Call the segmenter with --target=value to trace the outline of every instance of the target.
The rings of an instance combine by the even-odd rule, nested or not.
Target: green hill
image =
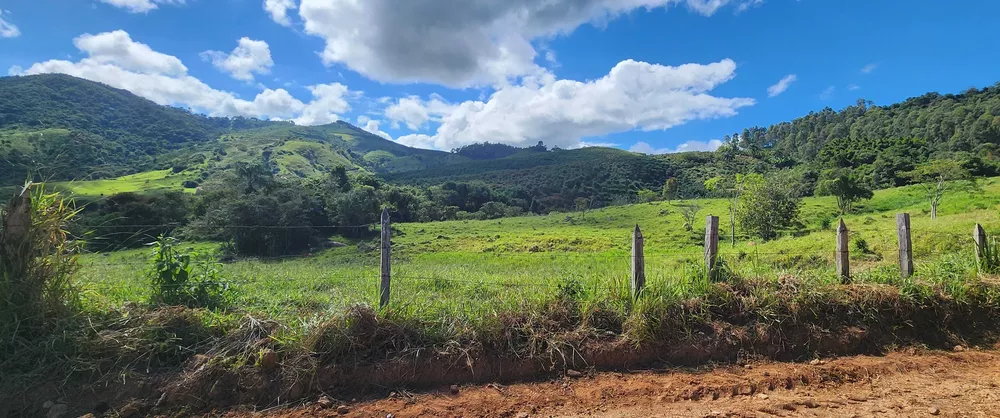
[[[393,172],[428,168],[469,159],[449,153],[411,148],[380,137],[344,122],[314,127],[296,126],[289,122],[277,122],[238,117],[232,118],[207,117],[169,106],[162,106],[124,90],[65,75],[48,74],[32,76],[0,78],[0,172],[0,185],[20,184],[30,171],[37,180],[79,180],[110,179],[131,174],[167,169],[185,173],[186,178],[203,179],[241,159],[271,159],[276,170],[284,174],[309,177],[338,165],[378,172]]]

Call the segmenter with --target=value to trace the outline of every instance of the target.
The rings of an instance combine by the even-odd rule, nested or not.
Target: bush
[[[0,211],[0,347],[13,343],[22,338],[30,339],[45,335],[58,321],[71,315],[77,308],[78,296],[70,280],[78,268],[77,255],[80,249],[80,242],[71,240],[65,227],[77,213],[73,201],[61,197],[57,194],[46,194],[42,186],[29,184],[20,194],[12,199],[6,209]]]
[[[154,244],[149,272],[154,292],[151,299],[153,303],[167,305],[181,305],[194,308],[200,307],[212,309],[224,308],[232,301],[231,287],[221,275],[219,264],[193,252],[189,253],[181,252],[176,249],[177,239],[170,237],[162,236]]]
[[[101,202],[88,205],[88,210],[80,214],[76,229],[82,230],[88,235],[87,248],[97,251],[105,251],[137,247],[147,244],[155,240],[158,236],[171,234],[173,230],[185,224],[189,215],[190,197],[184,193],[175,191],[158,194],[118,193]]]
[[[777,238],[779,232],[799,225],[798,219],[801,203],[801,199],[793,194],[788,188],[775,181],[759,179],[745,183],[745,188],[736,211],[736,217],[740,227],[746,232],[765,240]]]

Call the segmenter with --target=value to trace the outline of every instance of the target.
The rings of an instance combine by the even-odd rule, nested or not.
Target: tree
[[[656,201],[657,195],[654,191],[647,189],[642,189],[637,192],[637,197],[639,202],[646,203]]]
[[[684,227],[688,232],[693,232],[694,224],[698,212],[700,211],[701,207],[694,203],[689,203],[691,204],[679,205],[679,206],[682,217],[685,220]]]
[[[273,178],[272,172],[267,168],[265,164],[258,162],[236,162],[236,174],[244,186],[244,194],[250,194],[258,190],[268,186]]]
[[[583,197],[579,197],[574,200],[576,210],[581,212],[581,216],[584,220],[587,211],[590,205],[590,200]]]
[[[851,212],[855,201],[862,200],[867,200],[873,198],[873,192],[869,186],[857,175],[852,170],[846,169],[833,169],[824,172],[822,180],[818,183],[816,191],[818,195],[823,196],[829,195],[837,198],[838,207],[842,214]]]
[[[677,179],[673,177],[667,179],[664,185],[662,192],[662,198],[668,202],[678,197],[677,196],[679,187]]]
[[[735,247],[736,231],[736,213],[740,202],[740,198],[748,185],[763,182],[763,176],[759,174],[737,174],[732,177],[717,176],[705,181],[704,185],[707,190],[721,193],[728,199],[731,231],[731,246]]]
[[[801,199],[793,194],[788,188],[776,181],[765,181],[760,175],[744,180],[743,196],[736,210],[736,216],[742,230],[752,235],[757,236],[766,241],[776,238],[780,231],[797,225],[801,203]]]
[[[959,161],[948,159],[935,159],[919,165],[915,169],[903,174],[908,178],[922,187],[930,200],[931,206],[931,219],[936,219],[937,208],[945,192],[958,189],[973,190],[979,186],[969,170]]]

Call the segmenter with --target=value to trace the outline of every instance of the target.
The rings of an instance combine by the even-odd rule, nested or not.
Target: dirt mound
[[[609,416],[620,417],[681,416],[726,416],[745,417],[768,416],[988,416],[993,414],[1000,381],[1000,353],[975,351],[956,353],[911,351],[876,357],[862,356],[797,363],[760,363],[693,370],[667,370],[632,373],[584,373],[578,378],[564,377],[542,383],[505,385],[491,384],[416,395],[403,391],[395,391],[387,398],[353,403],[335,400],[265,413],[231,412],[224,416],[232,418],[251,416],[283,417],[342,416],[407,418],[424,416],[457,417]]]

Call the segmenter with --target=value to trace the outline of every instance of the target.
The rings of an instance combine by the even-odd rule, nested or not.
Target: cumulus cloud
[[[294,0],[265,0],[263,6],[264,8],[275,22],[283,26],[291,26],[292,23],[288,15],[288,10],[295,9],[296,7]]]
[[[358,124],[366,131],[373,134],[377,135],[389,140],[393,139],[390,134],[379,129],[381,121],[372,119],[364,115],[360,115],[357,119]]]
[[[401,122],[405,124],[410,130],[418,130],[423,128],[428,121],[441,122],[441,117],[451,112],[456,106],[447,103],[440,95],[432,94],[430,100],[425,101],[416,96],[410,96],[406,98],[402,98],[385,109],[385,116],[389,118],[394,128],[398,128]]]
[[[202,59],[209,61],[218,69],[229,74],[236,79],[244,81],[251,81],[255,78],[253,74],[268,74],[274,63],[271,57],[269,46],[266,42],[243,37],[239,40],[236,48],[229,54],[219,51],[206,51],[201,53]]]
[[[152,10],[157,9],[159,5],[180,5],[185,4],[185,0],[99,0],[102,2],[109,5],[120,8],[125,9],[131,13],[146,13]]]
[[[688,141],[681,144],[674,148],[655,148],[645,142],[638,142],[628,149],[633,152],[648,154],[661,154],[685,152],[696,151],[715,151],[724,143],[720,140],[714,139],[707,141]]]
[[[448,0],[399,1],[395,0],[302,0],[298,10],[307,33],[323,38],[327,44],[320,54],[326,64],[341,64],[370,78],[384,82],[429,82],[454,87],[467,87],[481,85],[504,85],[519,77],[536,76],[546,71],[534,62],[539,53],[532,44],[533,40],[567,34],[586,23],[602,23],[637,9],[663,8],[679,4],[708,17],[724,6],[744,4],[745,0],[512,0],[507,1],[481,0],[452,1]]]
[[[664,130],[692,120],[735,116],[737,109],[755,104],[754,99],[715,97],[707,92],[734,77],[736,66],[732,60],[726,60],[705,65],[689,64],[673,67],[628,60],[620,62],[605,76],[594,81],[554,80],[503,87],[493,93],[487,101],[468,101],[458,104],[443,104],[436,113],[426,101],[410,98],[400,100],[397,107],[413,107],[412,117],[390,116],[391,121],[404,121],[409,125],[418,126],[424,121],[439,117],[440,123],[434,135],[412,134],[396,139],[401,143],[422,148],[449,149],[481,141],[500,142],[518,146],[533,145],[539,141],[564,148],[578,147],[582,139],[639,129],[643,131]]]
[[[855,84],[850,84],[847,86],[848,90],[853,91],[859,90],[861,88],[859,85]]]
[[[797,80],[797,76],[794,74],[789,74],[767,89],[768,96],[773,97],[777,96],[784,92],[789,88],[791,84]]]
[[[339,120],[338,114],[351,109],[347,100],[351,95],[347,87],[338,83],[308,86],[314,100],[306,104],[283,89],[265,89],[252,100],[239,99],[234,93],[214,89],[198,79],[187,74],[187,68],[175,57],[154,51],[147,45],[132,40],[124,30],[95,35],[85,34],[75,39],[74,44],[88,56],[79,61],[53,60],[36,63],[24,70],[13,66],[10,71],[14,75],[27,75],[47,73],[61,73],[103,83],[129,91],[159,104],[189,107],[213,116],[245,116],[266,119],[289,119],[298,124],[309,125],[330,123]]]
[[[866,74],[872,73],[876,68],[877,70],[878,64],[876,63],[870,63],[866,65],[860,70],[862,74],[863,73]]]
[[[126,70],[142,73],[151,74],[180,75],[187,73],[187,69],[178,58],[154,51],[147,45],[133,41],[128,33],[122,30],[112,31],[95,35],[85,34],[74,39],[74,45],[80,50],[88,54],[90,61],[102,64],[112,64]]]
[[[21,33],[18,27],[4,19],[3,15],[4,11],[0,9],[0,37],[5,38],[12,38],[20,36]],[[11,13],[7,12],[8,16]]]

